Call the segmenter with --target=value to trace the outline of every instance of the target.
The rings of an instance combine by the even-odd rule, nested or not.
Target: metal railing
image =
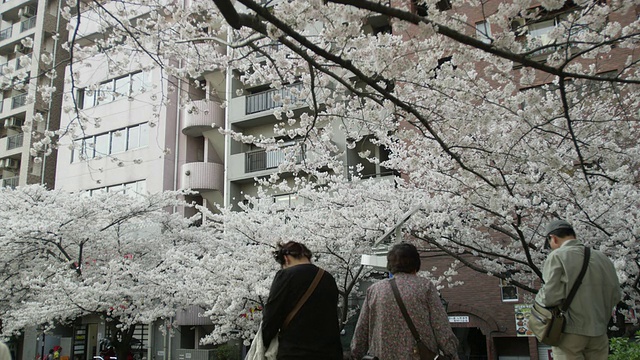
[[[269,151],[263,150],[259,150],[246,153],[245,166],[245,171],[246,173],[264,170],[277,168],[281,163],[285,161],[287,155],[283,148],[280,150],[275,150]],[[296,155],[296,163],[301,163],[305,151],[301,148]]]
[[[2,30],[0,30],[0,41],[10,38],[12,35],[12,27],[7,28]]]
[[[22,147],[24,138],[24,133],[18,133],[20,134],[11,135],[7,137],[7,150],[11,150],[17,148]]]
[[[17,176],[13,177],[11,177],[4,179],[2,179],[2,186],[4,187],[8,187],[13,189],[19,185],[19,177]]]
[[[30,18],[22,21],[21,24],[21,32],[23,32],[33,28],[36,26],[36,22],[37,18],[38,17],[34,16]]]
[[[246,115],[251,114],[275,108],[282,106],[282,100],[288,98],[293,102],[298,98],[290,92],[294,88],[300,90],[302,89],[302,83],[292,84],[281,89],[273,89],[254,94],[248,95],[246,98]],[[280,101],[275,101],[273,98],[275,94],[279,94],[281,99]]]
[[[23,106],[27,104],[27,93],[22,93],[24,94],[17,95],[12,97],[12,109],[14,109]]]

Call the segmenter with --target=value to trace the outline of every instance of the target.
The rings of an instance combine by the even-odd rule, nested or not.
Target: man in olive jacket
[[[560,343],[552,348],[554,360],[578,359],[607,360],[609,345],[607,334],[607,328],[614,306],[620,301],[621,295],[619,281],[613,264],[602,252],[592,249],[590,258],[584,278],[566,314],[566,326]],[[551,307],[561,305],[568,295],[580,272],[584,258],[584,245],[577,239],[573,228],[566,220],[556,220],[547,225],[545,229],[548,245],[552,250],[544,264],[543,274],[544,284],[536,296],[536,302],[545,307]]]

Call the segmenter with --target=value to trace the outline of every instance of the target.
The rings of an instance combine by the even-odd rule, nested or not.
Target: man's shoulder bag
[[[586,272],[590,256],[590,248],[585,247],[585,254],[582,268],[569,294],[565,300],[561,305],[550,308],[546,308],[534,301],[529,318],[528,325],[529,328],[540,342],[548,345],[555,346],[559,344],[561,340],[565,325],[565,313],[569,307],[583,279]]]

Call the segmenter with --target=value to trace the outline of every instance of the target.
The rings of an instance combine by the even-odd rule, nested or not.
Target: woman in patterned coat
[[[421,263],[419,254],[415,246],[405,243],[394,245],[387,255],[387,268],[396,280],[399,291],[408,313],[424,344],[436,353],[438,349],[446,356],[452,359],[458,359],[457,350],[457,340],[450,326],[446,312],[440,300],[437,290],[430,280],[416,275]],[[414,338],[397,304],[389,280],[380,281],[368,288],[365,300],[356,326],[351,348],[353,359],[360,359],[367,354],[376,356],[381,360],[416,360],[420,359]]]

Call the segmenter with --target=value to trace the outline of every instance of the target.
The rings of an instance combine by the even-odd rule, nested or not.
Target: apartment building
[[[41,148],[39,152],[34,154],[30,152],[33,144],[41,139],[44,132],[59,129],[61,93],[54,94],[49,103],[36,89],[42,87],[62,88],[62,79],[44,75],[51,70],[58,71],[69,56],[62,48],[57,34],[64,38],[67,33],[65,26],[58,21],[61,1],[43,1],[7,0],[0,3],[0,72],[2,91],[2,98],[0,102],[0,186],[7,187],[41,183],[53,189],[55,179],[56,151],[47,156],[43,156],[50,148]]]

